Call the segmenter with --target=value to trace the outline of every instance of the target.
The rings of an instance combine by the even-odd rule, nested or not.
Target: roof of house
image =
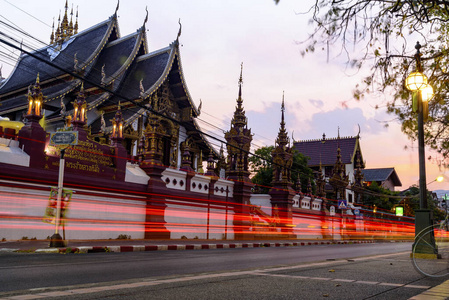
[[[363,158],[360,147],[359,136],[354,137],[340,137],[336,138],[299,141],[294,141],[294,149],[308,157],[309,157],[308,166],[319,166],[320,164],[324,166],[329,165],[334,165],[337,159],[337,148],[340,146],[342,163],[345,164],[350,164],[355,162],[356,155],[356,151],[359,150],[361,156],[360,161],[363,169],[364,165]]]
[[[391,168],[384,168],[366,169],[362,170],[362,173],[365,179],[365,181],[370,182],[376,181],[381,182],[383,182],[389,179],[391,179],[395,187],[396,186],[402,186],[402,184],[394,168],[390,167]]]

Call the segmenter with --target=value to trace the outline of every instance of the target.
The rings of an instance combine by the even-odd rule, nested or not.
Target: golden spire
[[[54,32],[54,19],[53,17],[52,32],[50,38],[50,44],[53,44],[54,42],[55,37]]]
[[[76,17],[76,21],[74,27],[73,33],[76,34],[78,33],[78,7],[77,5]]]
[[[58,20],[58,24],[55,34],[55,43],[59,42],[61,38],[60,20],[61,18],[60,19],[60,14],[59,12]]]
[[[68,36],[74,35],[73,34],[73,20],[72,22],[73,18],[73,2],[72,5],[70,16],[70,21],[68,27]]]
[[[68,35],[69,37],[68,30],[68,18],[67,14],[68,6],[68,0],[66,0],[65,9],[64,17],[63,18],[61,24],[61,37],[63,41]]]
[[[68,17],[68,0],[66,0],[64,9],[65,9],[64,15],[61,21],[61,11],[59,12],[57,28],[53,34],[54,29],[54,25],[52,28],[51,43],[55,43],[62,44],[66,38],[70,37],[73,35],[78,33],[78,7],[77,7],[75,24],[73,24],[73,3],[70,13],[70,23]]]

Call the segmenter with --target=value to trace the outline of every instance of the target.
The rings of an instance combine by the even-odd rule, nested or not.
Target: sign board
[[[77,145],[78,143],[78,131],[59,131],[57,132],[52,132],[50,136],[50,145],[55,146],[62,146]]]
[[[396,216],[403,216],[404,210],[405,209],[401,206],[398,206],[395,208]]]
[[[330,209],[330,214],[331,216],[335,216],[335,206],[331,206]]]
[[[358,216],[359,214],[360,216],[360,210],[358,209],[354,209],[354,215]]]
[[[347,207],[347,201],[345,200],[338,200],[338,209],[346,209]]]

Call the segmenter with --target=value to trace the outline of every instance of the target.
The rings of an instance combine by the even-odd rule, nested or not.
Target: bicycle
[[[429,277],[443,277],[449,275],[449,215],[446,215],[446,218],[438,224],[432,225],[422,230],[415,238],[412,251],[412,258],[415,269],[422,274]]]

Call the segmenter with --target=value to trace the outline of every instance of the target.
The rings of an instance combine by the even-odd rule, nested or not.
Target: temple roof
[[[90,28],[70,37],[62,44],[60,49],[55,45],[49,45],[33,52],[39,59],[26,54],[21,55],[11,75],[5,80],[0,88],[0,94],[2,99],[18,92],[25,92],[29,85],[34,83],[37,73],[39,73],[42,87],[48,82],[62,76],[66,76],[66,73],[55,68],[45,62],[50,62],[64,69],[71,71],[79,70],[84,70],[89,67],[106,44],[117,25],[115,14],[111,18]]]
[[[125,127],[130,124],[147,110],[150,98],[163,84],[167,84],[176,106],[177,116],[172,112],[163,112],[167,117],[177,120],[196,140],[200,140],[200,148],[215,151],[203,135],[195,119],[201,113],[196,107],[190,95],[183,75],[179,52],[179,36],[167,47],[148,53],[145,24],[133,34],[123,37],[119,36],[116,13],[107,20],[67,38],[57,53],[54,49],[57,45],[47,46],[34,52],[46,62],[51,62],[68,71],[85,77],[85,81],[58,70],[42,61],[29,55],[21,56],[12,74],[0,87],[0,114],[19,113],[27,108],[27,89],[35,80],[39,72],[42,91],[45,97],[44,108],[50,113],[46,115],[46,121],[56,128],[63,125],[63,117],[59,114],[63,101],[67,115],[73,108],[72,103],[80,89],[83,81],[88,107],[88,125],[93,133],[99,133],[101,126],[101,114],[103,110],[107,133],[112,130],[111,121],[119,102],[122,108]]]
[[[391,168],[384,168],[366,169],[362,170],[362,173],[365,181],[370,182],[376,181],[377,182],[383,182],[389,179],[393,182],[394,186],[402,186],[402,184],[394,168],[390,167]]]
[[[321,165],[326,166],[332,166],[335,164],[337,157],[337,148],[340,147],[341,151],[341,159],[343,164],[348,164],[355,163],[356,155],[356,151],[360,150],[362,168],[364,168],[363,156],[362,156],[360,147],[359,136],[354,137],[345,137],[328,139],[323,139],[300,141],[294,141],[294,149],[306,156],[309,157],[308,166],[312,167]]]

